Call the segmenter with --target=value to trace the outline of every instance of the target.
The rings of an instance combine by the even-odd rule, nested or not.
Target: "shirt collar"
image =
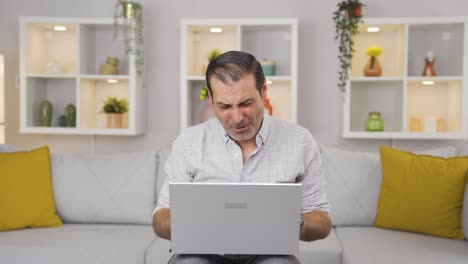
[[[270,132],[270,118],[271,118],[265,111],[263,118],[262,124],[256,136],[256,142],[257,146],[262,145],[260,144],[265,145]],[[219,121],[218,122],[220,131],[220,135],[222,135],[224,143],[226,144],[230,141],[232,140],[228,135]]]

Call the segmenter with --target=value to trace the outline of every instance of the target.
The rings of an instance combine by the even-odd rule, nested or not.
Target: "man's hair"
[[[254,56],[248,53],[240,51],[230,51],[220,55],[208,65],[206,73],[206,81],[208,89],[211,95],[213,95],[212,88],[210,82],[211,77],[214,76],[220,80],[221,82],[225,84],[231,80],[236,82],[242,79],[247,74],[254,74],[256,82],[256,88],[261,95],[261,89],[265,81],[265,77],[261,66]]]

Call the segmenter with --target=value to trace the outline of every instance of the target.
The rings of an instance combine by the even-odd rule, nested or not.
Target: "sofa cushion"
[[[35,150],[9,153],[0,153],[0,230],[9,230],[30,227],[60,226],[62,223],[56,212],[54,201],[50,168],[50,157],[48,147],[42,147]]]
[[[163,185],[166,178],[165,165],[166,162],[169,155],[168,151],[164,149],[161,149],[158,153],[158,159],[157,178],[157,184],[156,188],[157,192],[156,194],[159,196],[160,191]]]
[[[300,241],[299,246],[299,253],[298,257],[301,263],[317,263],[338,264],[342,264],[342,247],[333,228],[330,234],[326,239],[312,242],[306,242]],[[157,238],[148,249],[146,259],[147,263],[166,263],[172,255],[169,251],[171,247],[171,242],[165,239]]]
[[[62,155],[58,154],[52,155],[52,171],[54,190],[56,200],[57,210],[64,222],[71,223],[119,223],[152,224],[152,211],[156,203],[156,193],[157,155],[155,151],[132,153],[105,156]]]
[[[378,228],[374,227],[336,227],[337,235],[343,247],[343,264],[376,264],[413,263],[436,264],[444,263],[457,264],[466,264],[468,257],[468,244],[467,242],[412,233]]]
[[[301,263],[317,263],[338,264],[342,264],[342,247],[340,242],[337,236],[335,229],[332,229],[328,237],[324,239],[311,242],[300,241],[299,248],[299,253],[298,257]]]
[[[30,263],[43,264],[56,263],[79,264],[126,264],[130,263],[137,264],[145,264],[145,251],[155,237],[151,226],[147,225],[104,225],[66,224],[62,227],[56,228],[24,229],[26,230],[0,232],[0,263]]]
[[[378,154],[347,151],[325,147],[321,147],[324,169],[325,187],[327,191],[327,195],[331,206],[330,213],[332,219],[333,225],[341,226],[346,225],[372,225],[376,213],[378,196],[381,177],[381,168]]]
[[[462,205],[468,167],[468,158],[456,157],[446,159],[432,156],[412,154],[408,152],[381,146],[380,151],[383,177],[379,197],[378,211],[375,220],[375,226],[403,230],[456,239],[463,239],[462,222]]]
[[[326,184],[327,195],[331,206],[330,215],[335,226],[358,225],[372,226],[376,214],[381,181],[381,167],[379,154],[375,153],[356,152],[336,149],[324,146],[321,147],[324,170],[324,176]],[[456,150],[453,146],[444,148],[434,149],[416,152],[416,153],[445,157],[456,156]]]
[[[171,248],[171,241],[164,239],[158,237],[158,238],[154,239],[153,241],[146,252],[146,263],[168,263],[173,254],[170,252]]]

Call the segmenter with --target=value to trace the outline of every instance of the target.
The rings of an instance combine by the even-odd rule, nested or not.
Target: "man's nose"
[[[234,122],[237,123],[241,123],[243,119],[244,114],[243,114],[242,110],[238,107],[234,107],[233,109],[233,113],[232,117]]]

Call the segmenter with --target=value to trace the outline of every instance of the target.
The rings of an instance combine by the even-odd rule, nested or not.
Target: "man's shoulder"
[[[181,139],[191,139],[189,140],[201,139],[209,134],[213,135],[218,133],[219,123],[216,119],[217,118],[212,118],[204,122],[187,128],[185,128],[180,132],[179,137]]]
[[[312,135],[310,131],[302,126],[298,124],[287,121],[286,121],[271,117],[270,120],[270,128],[273,133],[275,132],[279,133],[283,136],[292,137],[297,137],[301,138],[306,137],[312,137]]]

